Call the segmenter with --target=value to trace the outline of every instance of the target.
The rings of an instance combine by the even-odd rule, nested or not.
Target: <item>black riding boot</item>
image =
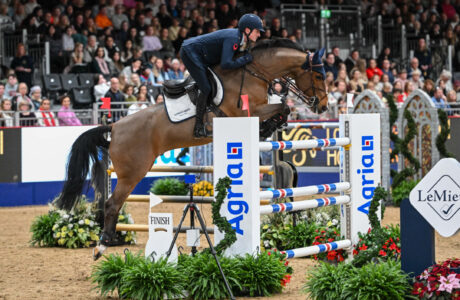
[[[198,100],[197,98],[196,107],[196,121],[194,129],[194,137],[198,138],[207,137],[207,134],[205,126],[203,123],[203,118],[206,110],[206,106],[207,96],[200,93]]]

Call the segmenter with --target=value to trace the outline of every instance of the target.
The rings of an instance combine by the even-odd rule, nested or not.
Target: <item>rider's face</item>
[[[249,36],[249,39],[254,42],[258,41],[257,40],[260,36],[260,30],[256,29],[254,29]]]

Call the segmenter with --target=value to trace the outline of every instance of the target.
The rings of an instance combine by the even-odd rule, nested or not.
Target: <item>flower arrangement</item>
[[[426,269],[420,275],[415,277],[412,293],[413,295],[417,295],[420,299],[445,299],[460,300],[460,274],[458,274],[452,269],[460,267],[460,259],[456,258],[447,260],[439,264],[435,264]]]
[[[338,228],[332,227],[323,227],[325,228],[315,229],[316,235],[314,239],[313,245],[317,245],[321,244],[328,243],[341,239],[340,233]],[[339,249],[337,250],[333,250],[325,253],[321,253],[314,255],[314,260],[320,260],[327,261],[335,263],[342,262],[347,256],[347,252],[343,249]]]
[[[356,266],[360,266],[377,258],[385,261],[388,260],[399,260],[401,253],[400,235],[399,226],[386,226],[373,229],[369,229],[366,234],[358,233],[359,239],[358,244],[354,246],[353,254],[354,256],[353,264]]]
[[[275,248],[266,252],[268,256],[272,256],[278,258],[279,261],[283,263],[286,268],[286,273],[281,281],[281,284],[284,288],[290,282],[292,275],[291,275],[293,272],[293,268],[289,266],[289,262],[286,257],[287,257],[287,255],[281,251],[279,251]]]
[[[79,200],[77,205],[69,212],[57,209],[57,207],[52,204],[49,205],[50,208],[47,214],[37,217],[31,225],[32,236],[31,241],[32,245],[46,246],[51,247],[56,246],[70,248],[74,248],[89,247],[95,244],[99,238],[101,230],[100,226],[96,221],[96,207],[87,201],[86,197],[82,196]],[[117,239],[128,244],[135,243],[135,232],[117,232]],[[120,211],[119,219],[119,223],[132,224],[134,222],[130,214],[126,212],[125,205]]]
[[[193,184],[193,195],[196,196],[213,196],[214,194],[214,190],[213,185],[209,182],[205,180],[204,180],[197,183]]]

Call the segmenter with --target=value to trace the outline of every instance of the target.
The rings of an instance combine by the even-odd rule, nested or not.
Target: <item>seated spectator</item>
[[[119,4],[115,6],[115,12],[113,16],[111,18],[112,23],[115,29],[119,30],[122,26],[123,22],[126,22],[127,25],[128,21],[128,17],[124,13],[124,6],[121,4]]]
[[[326,72],[331,72],[333,75],[333,79],[335,80],[337,79],[338,71],[335,65],[335,57],[333,53],[331,52],[329,53],[327,53],[326,58],[324,64],[324,68]]]
[[[134,94],[134,87],[132,85],[126,84],[123,90],[123,91],[126,103],[127,102],[136,102],[138,101],[135,95]]]
[[[395,101],[398,108],[402,107],[403,103],[404,103],[404,99],[403,90],[402,90],[399,88],[394,88],[393,91],[393,96]]]
[[[453,85],[451,80],[452,76],[451,72],[447,70],[442,70],[441,74],[440,74],[439,78],[436,82],[436,86],[441,86],[443,89],[445,93],[447,93],[452,90],[453,90]]]
[[[455,90],[450,90],[447,94],[447,104],[448,104],[452,107],[457,107],[458,109],[458,105],[459,103],[457,97],[457,92],[456,94]]]
[[[189,37],[187,28],[183,27],[181,27],[178,33],[178,37],[173,41],[173,45],[175,49],[175,52],[178,53],[182,45],[183,41],[187,39]]]
[[[125,98],[123,94],[119,89],[119,82],[118,78],[114,77],[113,76],[110,80],[110,88],[107,92],[104,97],[107,97],[111,99],[111,104],[112,108],[117,109],[121,108],[123,106],[122,105],[118,103],[123,102],[125,102]],[[116,121],[116,118],[114,118],[114,121]]]
[[[18,88],[18,83],[16,75],[14,73],[8,75],[8,79],[5,85],[4,98],[12,100],[11,99],[15,96],[16,96]]]
[[[32,106],[29,102],[21,100],[20,101],[18,106],[19,116],[19,124],[21,127],[26,126],[36,126],[37,124],[37,120],[35,115],[34,112],[31,112],[31,108]]]
[[[124,48],[122,52],[121,53],[121,60],[126,67],[127,62],[131,60],[133,56],[133,43],[132,41],[128,39],[124,44]]]
[[[350,55],[345,61],[345,63],[347,71],[351,73],[351,70],[356,67],[357,67],[357,63],[359,59],[359,51],[355,49],[354,51],[353,49]]]
[[[41,105],[37,113],[37,118],[39,127],[40,126],[44,126],[48,127],[53,126],[59,126],[59,122],[54,113],[50,111],[51,106],[51,102],[48,98],[44,98],[41,103]]]
[[[145,104],[146,100],[146,96],[143,94],[139,94],[138,97],[137,102],[132,104],[129,106],[127,115],[130,115],[135,113],[145,108],[147,108],[147,105]]]
[[[369,81],[366,73],[367,71],[367,63],[365,59],[359,58],[356,67],[360,72],[360,77],[363,84],[366,85],[368,82]]]
[[[394,76],[393,71],[390,66],[390,61],[388,59],[384,59],[382,63],[382,70],[381,68],[383,74],[387,75],[389,79],[389,82],[392,83],[394,82]]]
[[[421,78],[421,74],[422,74],[420,70],[418,69],[412,71],[412,75],[410,79],[409,80],[414,86],[415,89],[422,89],[423,87],[423,81]]]
[[[388,97],[392,96],[393,87],[389,82],[385,82],[383,85],[382,94],[382,101],[384,101],[384,103],[388,103],[387,102]]]
[[[128,83],[134,87],[134,94],[137,94],[141,85],[144,84],[141,81],[140,76],[136,73],[132,73],[130,79]]]
[[[67,58],[71,56],[72,51],[74,51],[75,47],[75,43],[73,38],[72,37],[73,33],[74,35],[74,30],[72,26],[67,26],[63,35],[62,36],[62,42],[64,54],[65,54]]]
[[[414,90],[414,86],[412,82],[411,81],[407,81],[404,86],[404,91],[403,96],[404,94],[404,102]]]
[[[72,111],[70,107],[71,101],[70,97],[67,95],[63,95],[60,99],[61,103],[61,107],[58,113],[58,119],[60,126],[80,126],[82,125],[80,121],[76,116],[74,112]]]
[[[177,39],[179,32],[179,31],[181,28],[179,20],[176,18],[175,17],[172,21],[172,25],[168,28],[168,37],[170,41],[173,41]]]
[[[371,80],[368,84],[372,82],[374,85],[375,91],[379,92],[382,91],[383,87],[383,81],[380,80],[378,75],[376,73],[371,79]],[[382,76],[383,78],[383,75]]]
[[[131,27],[129,31],[128,39],[132,41],[133,45],[133,47],[138,47],[142,49],[142,38],[138,32],[137,28],[135,27]]]
[[[29,96],[32,101],[34,108],[34,110],[38,110],[41,105],[42,99],[42,94],[41,87],[37,85],[35,86],[33,86],[30,91]]]
[[[111,70],[111,73],[117,75],[121,73],[125,67],[121,60],[121,56],[119,51],[117,51],[113,53],[114,54],[110,57],[111,59],[111,61],[109,61],[109,65]]]
[[[346,67],[341,69],[338,72],[337,80],[336,81],[342,80],[343,81],[348,85],[349,79],[347,74]],[[342,65],[344,66],[343,63]]]
[[[369,67],[366,69],[366,73],[368,80],[372,80],[372,78],[374,75],[378,75],[379,79],[379,81],[383,73],[381,69],[377,67],[377,63],[375,59],[370,59],[369,63]]]
[[[347,90],[347,85],[345,81],[340,79],[336,81],[335,86],[336,84],[336,88],[335,90],[332,94],[336,100],[338,104],[340,98],[346,98]]]
[[[116,31],[115,38],[115,39],[117,42],[117,44],[123,47],[124,47],[125,44],[128,39],[129,41],[129,23],[126,21],[125,21],[121,24],[121,28],[120,29]]]
[[[97,40],[95,35],[91,35],[88,37],[88,41],[87,44],[84,48],[84,56],[83,61],[86,63],[91,63],[93,60],[95,56],[96,52],[98,48]]]
[[[105,54],[104,47],[100,46],[98,46],[96,53],[96,55],[93,60],[91,66],[94,73],[97,73],[106,75],[110,75],[111,72],[108,64],[105,58]]]
[[[449,105],[447,103],[447,99],[443,93],[443,91],[441,88],[437,87],[435,91],[434,95],[431,99],[435,106],[438,108],[444,109],[449,108]]]
[[[173,59],[171,63],[171,67],[168,71],[169,78],[172,79],[184,79],[184,74],[180,69],[180,61],[177,59]]]
[[[430,79],[427,79],[424,81],[423,90],[431,97],[435,96],[434,95],[435,90],[435,86],[434,82]]]
[[[162,49],[162,44],[157,34],[154,30],[154,26],[148,26],[147,29],[146,34],[143,38],[143,50],[146,51],[157,51]]]
[[[364,91],[364,84],[362,80],[361,72],[357,69],[356,68],[351,71],[351,78],[349,82],[348,88],[350,91],[350,93],[354,93],[356,95]]]
[[[398,73],[398,77],[395,79],[394,84],[397,84],[395,83],[400,82],[402,87],[404,86],[407,81],[407,70],[405,68],[401,67]]]
[[[99,74],[95,76],[94,96],[96,101],[100,101],[101,98],[104,97],[107,92],[110,88],[110,84],[106,81],[105,77],[101,74]]]
[[[84,61],[84,47],[82,43],[77,42],[75,45],[75,48],[71,55],[70,59],[70,63],[68,67],[67,68],[70,73],[83,73],[88,72],[86,65]]]
[[[102,5],[101,5],[99,9],[99,13],[97,15],[94,20],[95,22],[95,23],[99,29],[106,29],[104,28],[109,27],[113,26],[112,22],[107,15],[106,10],[106,6]]]
[[[12,101],[6,98],[1,101],[0,112],[0,127],[12,127],[14,124],[13,116],[14,118],[14,113],[12,110]]]
[[[139,95],[141,94],[145,95],[145,99],[149,102],[153,104],[155,104],[156,103],[154,97],[148,93],[148,90],[146,85],[141,85],[139,89],[139,94],[138,92],[137,96],[139,100]]]
[[[140,59],[134,58],[133,59],[130,65],[125,67],[121,73],[121,75],[125,76],[126,79],[130,80],[133,73],[137,73],[139,76],[141,71],[141,66],[142,62]]]
[[[160,40],[162,47],[161,51],[165,57],[166,56],[175,57],[175,49],[172,42],[169,37],[169,32],[167,28],[162,28],[160,32]]]
[[[16,111],[19,110],[19,105],[21,101],[22,101],[26,102],[30,104],[30,108],[27,109],[33,111],[35,110],[32,100],[28,97],[27,92],[28,94],[28,88],[26,84],[22,82],[18,84],[18,91],[16,95],[12,99],[13,107]]]
[[[143,66],[141,69],[140,83],[142,84],[149,85],[153,85],[154,81],[153,74],[151,70],[151,69],[146,66]]]
[[[165,80],[169,80],[169,76],[167,72],[164,71],[163,66],[164,68],[163,60],[159,58],[155,61],[152,71],[154,78],[154,84],[152,85],[158,86],[162,86],[162,85]]]
[[[331,92],[335,89],[334,82],[334,74],[332,72],[328,71],[327,73],[326,71],[326,78],[325,80],[326,90],[329,94]]]
[[[155,99],[154,103],[155,102],[157,104],[163,103],[164,101],[164,99],[163,94],[159,93]]]
[[[384,67],[383,61],[388,60],[389,64],[388,68],[389,67],[394,68],[394,64],[392,67],[391,64],[392,60],[393,62],[393,57],[391,52],[391,48],[387,46],[386,47],[385,46],[377,59],[378,66],[383,69]]]
[[[7,98],[3,96],[5,96],[5,86],[1,81],[0,84],[0,103],[2,99]]]
[[[407,70],[409,80],[412,76],[412,73],[417,70],[419,70],[421,74],[421,71],[419,67],[419,62],[417,58],[415,57],[413,57],[410,62],[410,65]]]
[[[268,98],[268,104],[279,104],[285,101],[286,94],[283,90],[283,88],[282,84],[278,81],[277,81],[273,83],[273,86],[269,89]]]

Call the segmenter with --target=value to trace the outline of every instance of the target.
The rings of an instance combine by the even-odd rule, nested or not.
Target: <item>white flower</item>
[[[134,224],[134,220],[130,214],[128,216],[128,223],[130,224]]]
[[[94,226],[94,221],[90,221],[90,222],[89,226],[92,227]]]
[[[68,219],[69,217],[69,215],[67,214],[65,214],[61,217],[64,219]]]
[[[71,229],[72,229],[74,225],[72,224],[68,224],[68,228]]]
[[[127,233],[127,231],[121,231],[122,236],[123,235],[126,235]]]
[[[78,224],[81,225],[85,224],[84,223],[84,220],[79,220]]]
[[[338,224],[338,220],[337,219],[333,219],[332,222],[333,225],[337,225]]]

